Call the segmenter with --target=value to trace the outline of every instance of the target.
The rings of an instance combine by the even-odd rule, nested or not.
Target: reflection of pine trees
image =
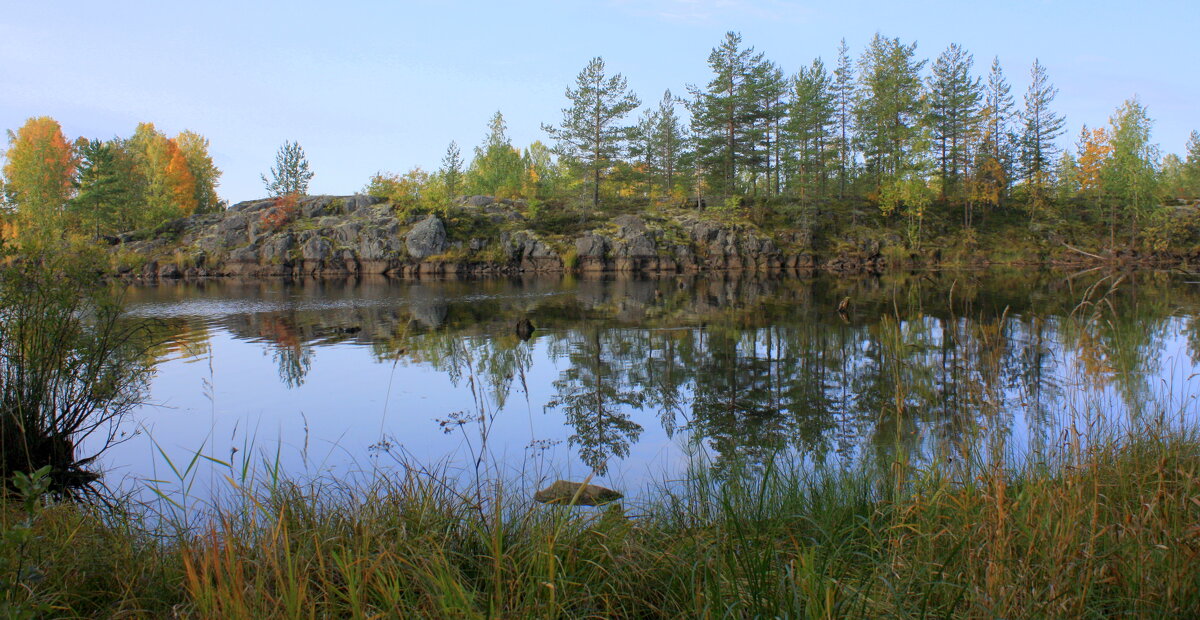
[[[709,327],[699,340],[701,351],[697,368],[692,407],[693,427],[711,446],[719,456],[720,461],[757,463],[785,445],[787,418],[779,406],[779,392],[772,377],[772,365],[776,360],[758,355],[755,345],[754,332],[742,332],[731,328]]]
[[[627,457],[631,445],[641,434],[643,427],[631,419],[629,409],[640,409],[644,400],[643,395],[629,383],[630,352],[638,351],[622,330],[602,330],[597,327],[588,327],[569,335],[569,351],[567,355],[570,365],[553,384],[557,391],[556,396],[546,405],[546,409],[561,408],[574,432],[567,441],[578,448],[580,459],[600,476],[606,474],[610,457]]]
[[[1191,317],[1200,303],[1200,287],[1183,287],[1156,277],[1129,278],[1110,291],[1113,279],[1092,275],[1071,279],[1005,272],[987,277],[892,274],[876,279],[790,279],[596,280],[565,287],[534,282],[422,283],[418,291],[393,283],[372,293],[328,282],[299,296],[326,301],[354,295],[374,296],[375,302],[233,315],[216,320],[166,319],[153,323],[173,343],[154,352],[169,357],[204,350],[213,326],[261,343],[275,359],[284,385],[299,386],[312,366],[313,351],[322,344],[350,341],[369,346],[379,362],[421,365],[446,373],[456,385],[473,387],[484,410],[501,416],[543,346],[562,366],[548,407],[561,409],[582,459],[599,472],[631,450],[648,418],[671,434],[685,428],[691,440],[706,443],[720,461],[760,459],[781,448],[816,455],[872,450],[885,459],[898,448],[914,453],[955,450],[980,440],[982,430],[1002,439],[1018,420],[1025,422],[1036,450],[1083,389],[1090,398],[1107,390],[1119,397],[1095,402],[1114,411],[1136,410],[1152,402],[1155,387],[1148,379],[1164,365],[1163,354],[1177,335],[1187,339],[1196,364],[1200,362],[1200,322]],[[512,330],[518,319],[528,317],[539,327],[530,343],[521,343]],[[854,302],[844,319],[833,310],[845,296]],[[281,294],[268,288],[260,293],[264,299]],[[232,298],[256,299],[239,289]],[[1182,306],[1188,319],[1171,317]]]

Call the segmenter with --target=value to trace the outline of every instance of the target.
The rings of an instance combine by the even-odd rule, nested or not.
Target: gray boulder
[[[608,248],[608,240],[602,236],[590,233],[578,238],[575,243],[577,256],[587,258],[603,258]]]
[[[445,227],[441,220],[435,215],[431,214],[413,226],[406,236],[405,241],[409,255],[417,259],[421,259],[444,252],[448,247]]]

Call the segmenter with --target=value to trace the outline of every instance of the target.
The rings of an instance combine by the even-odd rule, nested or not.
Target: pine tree
[[[772,195],[778,193],[781,183],[780,167],[782,123],[788,109],[785,100],[789,85],[782,71],[775,63],[764,59],[752,66],[749,78],[748,89],[751,100],[746,110],[751,134],[750,149],[744,164],[753,179],[752,188],[758,189],[760,172],[764,180],[765,194]]]
[[[838,48],[838,59],[831,88],[836,110],[838,167],[839,198],[845,197],[850,170],[854,160],[853,146],[850,139],[852,128],[852,113],[855,86],[852,61],[849,55],[849,49],[843,37]]]
[[[105,230],[112,230],[117,222],[122,208],[129,200],[129,186],[127,176],[132,170],[122,168],[117,144],[100,140],[79,139],[77,149],[80,157],[77,179],[77,192],[71,203],[71,209],[77,219],[98,236]]]
[[[754,54],[754,47],[742,49],[740,33],[728,32],[723,42],[711,51],[707,62],[714,75],[704,91],[690,85],[691,95],[692,129],[695,139],[697,169],[705,171],[709,187],[727,197],[740,192],[739,175],[747,163],[752,160],[755,145],[754,108],[758,102],[752,87],[753,69],[763,63],[763,54]]]
[[[905,164],[911,159],[909,151],[918,137],[920,127],[918,122],[921,111],[922,84],[919,74],[926,61],[915,60],[916,44],[903,45],[898,38],[887,39],[876,33],[859,62],[860,77],[856,93],[855,120],[856,141],[864,157],[866,168],[875,178],[877,189],[881,189],[886,182],[906,175]]]
[[[674,188],[676,174],[679,168],[683,144],[683,133],[675,108],[678,100],[666,89],[656,112],[656,122],[653,128],[651,144],[656,153],[655,157],[659,167],[658,171],[661,176],[664,196],[669,196]]]
[[[455,141],[451,141],[448,146],[442,161],[440,172],[447,192],[449,196],[457,196],[462,185],[463,173],[463,164],[460,150]]]
[[[820,59],[815,59],[809,67],[802,67],[793,80],[793,93],[786,131],[791,158],[789,189],[806,203],[813,198],[825,194],[830,158],[836,154],[837,103],[832,88],[833,83]]]
[[[1044,207],[1045,193],[1052,180],[1053,159],[1059,150],[1055,141],[1063,132],[1065,120],[1054,112],[1051,107],[1058,90],[1050,84],[1045,68],[1036,59],[1031,69],[1031,82],[1025,96],[1025,109],[1023,115],[1024,129],[1021,140],[1021,163],[1024,180],[1030,192],[1031,215]]]
[[[599,207],[601,178],[603,171],[619,158],[630,131],[630,127],[619,124],[625,116],[640,105],[640,100],[628,88],[626,79],[620,74],[606,76],[604,59],[595,56],[577,76],[575,89],[568,88],[565,93],[572,106],[562,110],[563,117],[559,127],[543,126],[544,130],[557,140],[560,154],[580,164],[588,173],[591,180],[593,209]]]
[[[974,57],[956,44],[951,44],[934,62],[929,80],[929,107],[928,120],[938,152],[942,199],[958,195],[960,178],[968,166],[969,137],[974,133],[979,118],[978,107],[982,92],[980,79],[970,76]]]
[[[270,195],[276,197],[307,194],[309,183],[315,174],[310,169],[310,165],[302,148],[298,143],[289,141],[284,143],[277,152],[274,166],[270,169],[271,179],[261,174],[261,178]]]

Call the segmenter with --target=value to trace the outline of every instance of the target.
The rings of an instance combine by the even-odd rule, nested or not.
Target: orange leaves
[[[197,207],[196,188],[196,181],[189,167],[183,152],[179,149],[176,140],[167,140],[169,155],[164,172],[167,188],[181,214],[186,216],[195,212]]]
[[[1100,191],[1102,171],[1113,150],[1109,134],[1104,128],[1097,128],[1089,132],[1085,126],[1079,147],[1079,157],[1080,183],[1082,191],[1086,193],[1095,193]]]
[[[295,219],[298,212],[298,203],[296,194],[287,194],[282,196],[276,197],[272,206],[264,211],[260,217],[260,222],[264,228],[273,231],[277,231]]]
[[[3,172],[10,192],[14,195],[22,215],[34,220],[41,220],[59,215],[70,197],[77,162],[71,145],[66,139],[58,122],[49,117],[30,118],[16,133],[9,133],[10,140]]]

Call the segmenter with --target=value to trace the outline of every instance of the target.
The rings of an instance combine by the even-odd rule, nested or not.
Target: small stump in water
[[[535,501],[553,504],[571,504],[575,505],[592,506],[606,504],[620,499],[624,496],[618,491],[595,485],[559,480],[546,488],[538,491],[534,495]]]

